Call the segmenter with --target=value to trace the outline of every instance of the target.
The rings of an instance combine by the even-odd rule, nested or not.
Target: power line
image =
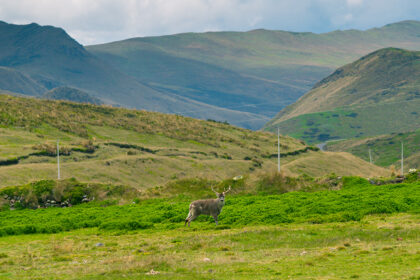
[[[57,172],[58,170],[57,177],[59,181],[60,179],[60,168],[59,153],[59,140],[57,140]]]
[[[278,143],[278,171],[280,174],[280,137],[279,128],[277,129]]]
[[[404,155],[403,151],[404,151],[403,143],[401,140],[401,174],[403,177],[404,173]]]

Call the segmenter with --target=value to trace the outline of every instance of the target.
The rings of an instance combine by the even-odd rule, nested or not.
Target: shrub
[[[58,206],[61,202],[69,201],[73,205],[80,204],[85,196],[91,199],[94,197],[101,200],[106,199],[113,199],[122,200],[130,198],[130,201],[138,195],[138,193],[134,188],[125,186],[113,186],[101,184],[92,184],[80,183],[75,178],[65,180],[58,181],[50,180],[43,180],[31,183],[27,185],[19,186],[7,187],[0,190],[0,210],[8,208],[9,200],[19,198],[19,202],[15,202],[15,208],[38,208],[38,206],[44,206],[48,200],[54,200]]]
[[[268,174],[264,175],[257,184],[257,191],[261,194],[279,194],[288,192],[292,190],[296,189],[297,183],[295,179],[290,177],[285,177],[282,173],[275,172]]]
[[[56,182],[52,180],[42,180],[37,182],[31,183],[31,189],[32,187],[34,193],[37,197],[43,201],[44,201],[48,198],[52,197],[52,191],[55,186],[56,186]]]
[[[420,172],[418,171],[414,171],[416,172],[411,172],[406,175],[405,178],[404,182],[410,183],[415,182],[419,180],[420,180],[419,175]]]

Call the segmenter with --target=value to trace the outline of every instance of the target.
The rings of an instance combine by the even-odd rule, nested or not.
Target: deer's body
[[[195,220],[199,215],[208,215],[213,217],[217,226],[218,222],[218,215],[220,214],[223,207],[225,203],[224,201],[226,190],[225,192],[219,193],[215,192],[218,198],[214,199],[197,200],[191,203],[189,207],[189,213],[185,221],[185,226],[188,222],[188,226],[190,226],[191,221]],[[229,188],[228,192],[230,190],[230,186]]]

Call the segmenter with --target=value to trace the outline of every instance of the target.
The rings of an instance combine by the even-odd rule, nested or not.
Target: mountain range
[[[391,46],[415,50],[420,48],[420,21],[405,21],[363,31],[354,30],[338,31],[321,34],[263,30],[254,30],[247,32],[223,32],[187,33],[167,36],[136,38],[94,46],[82,46],[60,28],[35,24],[17,25],[0,22],[0,89],[33,96],[42,96],[46,91],[59,87],[70,87],[81,90],[105,103],[118,106],[170,113],[228,122],[245,128],[258,129],[285,106],[293,103],[321,79],[331,73],[338,67],[380,48]]]

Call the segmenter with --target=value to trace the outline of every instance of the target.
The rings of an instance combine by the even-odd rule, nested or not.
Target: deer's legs
[[[190,219],[192,216],[192,214],[190,210],[187,217],[188,218],[186,218],[184,226],[186,226],[187,222],[188,224],[189,227]]]
[[[188,222],[188,228],[190,225],[191,221],[195,220],[198,216],[199,215],[197,215],[194,213],[193,213]]]
[[[218,217],[219,216],[215,215],[213,217],[215,221],[217,227],[218,223]]]
[[[191,221],[195,220],[197,217],[198,215],[194,212],[196,211],[190,211],[185,221],[184,227],[188,222],[188,228],[190,225]]]

